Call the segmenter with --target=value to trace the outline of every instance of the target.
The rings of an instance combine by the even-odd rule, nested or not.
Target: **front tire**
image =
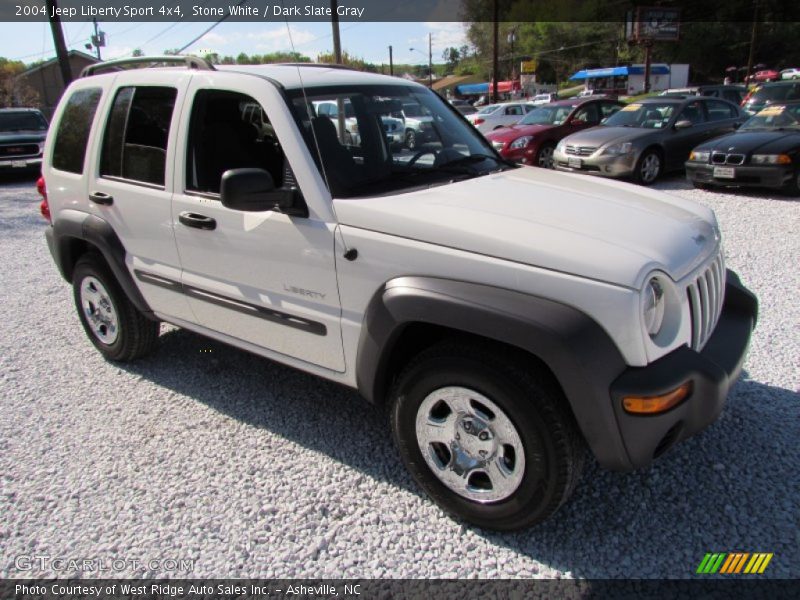
[[[123,362],[135,360],[152,352],[157,345],[160,326],[158,322],[150,320],[140,313],[127,297],[104,261],[99,256],[90,253],[83,256],[78,260],[73,273],[73,292],[75,304],[83,327],[90,340],[106,359]]]
[[[542,168],[553,169],[554,167],[554,158],[555,144],[543,144],[540,148],[536,156],[536,165]]]
[[[783,190],[787,195],[796,197],[800,195],[800,169],[793,174],[793,175],[791,180],[784,186]]]
[[[662,173],[663,169],[663,161],[660,153],[654,149],[646,151],[642,154],[637,162],[634,172],[634,178],[637,183],[641,185],[648,186],[654,183]]]
[[[391,420],[393,435],[403,461],[416,481],[441,508],[452,515],[486,529],[512,530],[531,526],[549,518],[570,496],[580,476],[585,454],[584,443],[560,390],[550,377],[511,354],[483,351],[474,346],[452,342],[439,344],[423,352],[406,367],[393,386]]]

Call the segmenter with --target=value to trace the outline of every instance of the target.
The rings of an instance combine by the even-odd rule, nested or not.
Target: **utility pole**
[[[499,26],[498,28],[499,12],[499,0],[494,0],[493,17],[493,62],[492,85],[492,93],[491,95],[492,103],[497,103],[498,99],[498,73],[499,67],[498,46]]]
[[[429,89],[432,89],[432,35],[433,34],[429,33]]]
[[[393,64],[393,49],[392,45],[389,45],[389,61],[390,75],[394,77]]]
[[[54,8],[57,8],[56,0],[46,0],[47,9],[56,52],[65,89],[71,83],[72,79],[72,74],[61,24],[60,17],[55,13]]]
[[[652,40],[647,40],[644,42],[645,50],[645,59],[644,92],[649,94],[651,86],[650,82],[651,66],[651,56]]]
[[[745,84],[747,87],[750,83],[750,76],[754,58],[754,53],[757,33],[758,17],[758,0],[754,0],[754,11],[751,38],[745,80]]]
[[[342,64],[342,59],[339,29],[338,8],[338,4],[337,0],[331,0],[332,31],[333,35],[333,45],[335,60],[336,64]]]
[[[93,19],[94,31],[94,35],[92,39],[93,44],[95,47],[98,60],[102,60],[100,47],[104,44],[104,40],[101,38],[102,32],[99,31],[97,20],[96,18]]]

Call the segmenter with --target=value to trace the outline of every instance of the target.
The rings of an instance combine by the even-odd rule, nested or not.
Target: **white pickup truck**
[[[687,200],[630,185],[508,164],[456,110],[424,87],[394,78],[320,65],[213,66],[200,59],[173,56],[130,59],[92,65],[64,93],[46,140],[41,188],[49,249],[63,277],[72,285],[77,311],[89,339],[109,361],[130,361],[156,350],[160,322],[167,322],[357,389],[367,400],[386,407],[400,456],[420,486],[449,513],[486,528],[514,529],[544,520],[565,502],[579,479],[587,448],[604,468],[638,469],[716,419],[740,370],[756,319],[757,301],[724,265],[720,233],[712,211]],[[432,136],[414,152],[390,144],[382,119],[409,104],[420,104],[431,117]],[[347,101],[360,137],[358,145],[343,144],[332,120],[315,108]],[[251,116],[255,104],[264,112],[256,127]]]

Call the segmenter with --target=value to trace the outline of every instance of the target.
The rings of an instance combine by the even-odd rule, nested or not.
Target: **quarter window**
[[[107,123],[101,158],[101,176],[115,177],[162,186],[165,184],[165,174],[167,143],[177,90],[169,87],[123,87],[117,92]]]
[[[93,120],[102,92],[101,88],[88,88],[75,91],[68,100],[60,121],[55,141],[52,160],[53,168],[78,174],[82,174],[86,150]]]

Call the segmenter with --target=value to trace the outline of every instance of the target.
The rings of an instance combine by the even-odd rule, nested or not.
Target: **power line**
[[[231,15],[231,11],[228,11],[228,13],[213,24],[199,35],[183,46],[179,50],[178,48],[178,53],[182,52],[204,36],[224,21]],[[240,6],[250,0],[241,0],[236,6]]]

